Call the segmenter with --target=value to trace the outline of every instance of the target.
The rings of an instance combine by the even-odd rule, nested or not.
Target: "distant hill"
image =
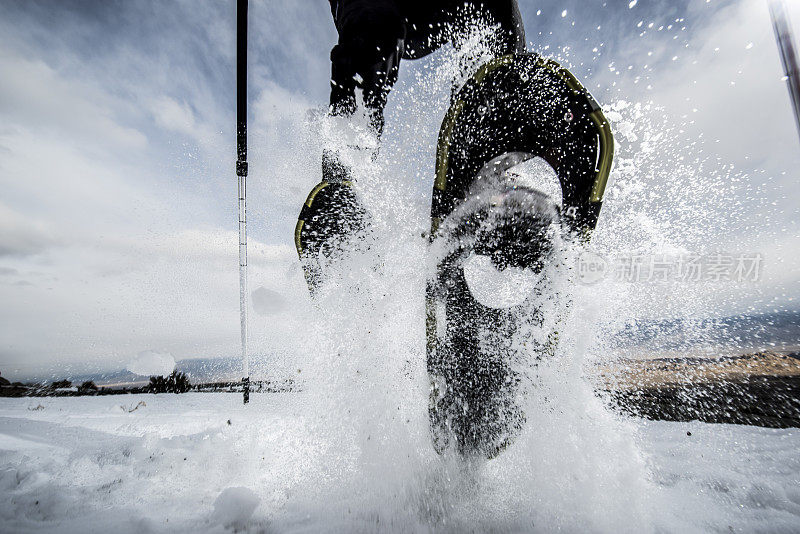
[[[700,319],[696,320],[676,319],[641,321],[626,326],[620,330],[607,332],[605,338],[607,347],[650,357],[671,352],[677,356],[690,356],[697,352],[698,348],[727,349],[715,352],[715,356],[739,354],[764,350],[793,351],[800,350],[800,311],[758,314],[745,314],[715,319]],[[241,360],[237,357],[201,358],[179,360],[176,364],[176,369],[187,374],[193,384],[199,383],[240,380],[242,375]],[[111,371],[77,372],[50,370],[22,380],[26,382],[50,382],[61,379],[67,379],[75,383],[91,380],[98,385],[121,384],[141,384],[147,382],[149,377],[136,375],[125,369]],[[272,358],[254,358],[251,364],[251,377],[284,380],[287,376],[273,376],[270,362]]]
[[[176,362],[176,370],[187,374],[192,384],[222,381],[239,381],[242,377],[242,364],[240,358],[201,358],[180,360]],[[62,375],[55,376],[51,373],[26,380],[26,382],[51,382],[56,379],[66,379],[76,383],[81,383],[85,381],[92,381],[99,386],[120,384],[131,385],[143,384],[149,382],[149,376],[141,376],[124,369],[122,370],[73,373],[66,372]],[[251,364],[251,375],[256,376],[269,376],[265,365],[256,361]]]
[[[693,349],[701,346],[716,347],[729,347],[734,352],[743,352],[772,349],[781,350],[792,350],[800,346],[800,310],[759,314],[745,314],[715,319],[677,319],[642,321],[629,325],[617,332],[609,332],[608,343],[611,347],[641,349],[645,352],[689,352]]]

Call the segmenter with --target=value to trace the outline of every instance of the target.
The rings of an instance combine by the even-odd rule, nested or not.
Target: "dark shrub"
[[[182,373],[175,370],[168,377],[160,376],[151,376],[148,390],[152,393],[163,393],[167,392],[182,393],[189,391],[191,387],[188,377],[185,373]]]
[[[77,388],[78,392],[82,394],[87,394],[98,391],[98,387],[95,385],[93,381],[85,381]]]

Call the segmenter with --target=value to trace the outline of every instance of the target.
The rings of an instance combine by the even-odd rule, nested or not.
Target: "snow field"
[[[497,459],[468,466],[437,456],[423,440],[403,452],[389,446],[393,459],[372,448],[369,442],[392,441],[381,435],[360,442],[357,429],[343,429],[339,435],[326,435],[331,421],[316,421],[303,409],[305,393],[254,395],[250,406],[242,407],[239,395],[211,394],[25,399],[3,399],[0,403],[0,530],[7,532],[222,532],[230,530],[296,532],[337,531],[541,531],[562,530],[682,532],[737,531],[793,532],[800,528],[800,434],[795,430],[633,420],[620,422],[631,433],[618,436],[619,443],[606,442],[604,451],[573,449],[583,442],[556,413],[551,426],[529,433]],[[147,404],[128,414],[140,400]],[[635,447],[610,448],[633,442]],[[350,444],[339,439],[350,434]]]

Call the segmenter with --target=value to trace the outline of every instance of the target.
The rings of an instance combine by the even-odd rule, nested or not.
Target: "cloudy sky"
[[[238,282],[234,161],[235,91],[235,13],[233,0],[169,1],[4,0],[0,31],[0,371],[5,376],[22,376],[47,369],[119,366],[147,349],[168,352],[179,358],[236,355],[238,348]],[[796,309],[795,295],[800,287],[797,192],[800,149],[765,1],[520,0],[530,49],[553,55],[572,67],[610,113],[620,148],[615,176],[598,234],[601,245],[624,233],[631,244],[640,238],[643,216],[670,221],[687,246],[765,254],[765,274],[758,286],[725,289],[710,314]],[[319,176],[319,144],[309,139],[308,110],[322,108],[327,101],[329,50],[337,38],[326,0],[251,0],[250,55],[251,182],[249,191],[254,343],[262,353],[285,349],[286,333],[296,327],[295,302],[306,298],[291,240],[297,209]],[[387,111],[387,154],[412,144],[419,153],[407,175],[411,201],[423,207],[429,201],[433,146],[447,99],[449,81],[431,74],[443,60],[439,56],[404,63]],[[415,90],[429,96],[427,104],[414,101]],[[792,7],[792,18],[800,28],[800,8]]]

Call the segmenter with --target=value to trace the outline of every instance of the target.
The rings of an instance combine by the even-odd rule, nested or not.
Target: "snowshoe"
[[[440,130],[431,215],[431,270],[427,285],[427,364],[432,386],[429,413],[434,446],[439,453],[451,449],[463,455],[493,457],[510,443],[525,421],[517,396],[520,379],[513,365],[512,339],[522,324],[541,321],[536,309],[525,305],[526,295],[510,308],[488,304],[471,290],[466,271],[476,256],[489,262],[499,271],[517,269],[541,277],[560,235],[571,233],[587,240],[596,224],[611,163],[614,142],[607,122],[595,100],[569,72],[554,61],[529,53],[501,57],[488,62],[456,93]],[[515,179],[511,169],[538,156],[556,170],[562,198],[554,198]],[[521,294],[532,289],[519,287]]]
[[[349,238],[363,230],[366,226],[367,214],[357,197],[349,180],[333,183],[323,181],[316,185],[309,195],[301,210],[295,230],[295,245],[303,267],[305,278],[312,296],[326,280],[326,266],[343,252],[344,247]]]

